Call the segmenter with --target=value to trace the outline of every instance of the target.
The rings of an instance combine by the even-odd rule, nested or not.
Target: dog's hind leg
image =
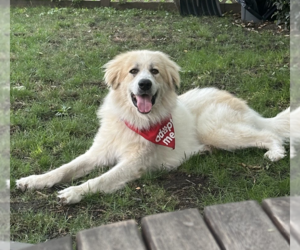
[[[23,191],[27,189],[42,189],[46,187],[48,188],[58,183],[67,182],[76,179],[85,175],[92,171],[96,166],[104,166],[108,164],[107,157],[105,156],[106,150],[102,150],[96,146],[93,145],[86,153],[81,155],[70,162],[65,164],[58,168],[44,174],[38,175],[33,175],[26,177],[20,179],[16,181],[17,188]]]
[[[269,150],[265,153],[265,157],[269,158],[272,161],[277,161],[285,156],[285,150],[282,145],[283,143],[282,139],[277,136],[271,132],[264,130],[258,130],[250,126],[238,124],[237,126],[233,125],[227,126],[225,125],[220,128],[211,130],[209,133],[199,133],[200,139],[201,142],[207,145],[226,150],[231,151],[238,149],[254,147],[263,148]]]

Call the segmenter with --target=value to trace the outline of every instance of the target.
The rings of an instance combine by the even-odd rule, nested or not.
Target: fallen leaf
[[[262,167],[260,166],[256,166],[248,165],[247,167],[250,169],[257,170],[258,169],[262,169]]]

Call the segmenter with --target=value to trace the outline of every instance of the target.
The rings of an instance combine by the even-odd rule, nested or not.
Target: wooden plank
[[[86,8],[107,7],[111,7],[115,8],[119,10],[130,9],[135,9],[156,10],[160,10],[160,9],[168,11],[178,11],[178,7],[177,2],[128,2],[124,3],[114,2],[110,2],[109,0],[93,1],[92,0],[88,1],[83,1],[74,3],[73,1],[69,0],[54,1],[46,0],[10,0],[10,6],[15,7],[36,7],[40,6],[57,7],[75,7]],[[239,3],[228,4],[220,3],[220,6],[222,13],[228,12],[237,13],[241,13],[241,8]]]
[[[38,7],[43,6],[55,8],[53,7],[69,7],[88,8],[95,8],[103,6],[101,1],[88,1],[76,2],[65,0],[60,1],[40,0],[10,0],[10,6],[15,7]]]
[[[119,10],[130,9],[137,9],[154,10],[158,10],[160,9],[170,11],[177,11],[176,5],[172,2],[130,2],[126,3],[112,2],[109,0],[91,1],[93,0],[88,1],[74,2],[70,0],[53,1],[47,0],[10,0],[10,6],[17,7],[36,7],[40,6],[57,7],[77,7],[84,8],[107,7],[112,7]]]
[[[141,222],[143,235],[149,250],[156,249],[162,250],[169,249],[171,250],[176,249],[193,250],[191,249],[212,250],[220,249],[201,217],[197,209],[188,209],[186,210],[147,216],[143,218]]]
[[[72,240],[70,235],[60,238],[51,240],[44,243],[40,243],[36,245],[22,249],[23,250],[62,250],[72,250]]]
[[[279,198],[274,198],[266,199],[262,202],[262,206],[273,222],[289,243],[290,241],[290,198],[288,197],[277,197]]]
[[[290,213],[291,211],[290,218],[290,225],[291,235],[293,235],[293,236],[300,246],[300,197],[298,196],[292,196],[294,197],[290,197],[291,207]]]
[[[204,217],[211,230],[214,234],[222,249],[239,250],[289,250],[289,245],[269,218],[263,211],[259,204],[255,201],[244,201],[246,202],[231,203],[206,207],[204,210]]]
[[[102,226],[95,228],[82,231],[78,233],[76,238],[77,242],[77,250],[89,250],[93,249],[102,250],[146,250],[145,246],[141,239],[134,220],[129,220],[127,221],[119,222],[108,225]]]

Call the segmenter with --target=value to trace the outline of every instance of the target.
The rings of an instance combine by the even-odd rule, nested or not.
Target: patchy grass
[[[103,81],[102,65],[119,53],[134,49],[145,49],[160,50],[170,55],[182,68],[182,86],[178,93],[184,92],[193,87],[215,86],[227,90],[248,101],[249,105],[266,117],[274,116],[289,105],[289,38],[270,30],[252,30],[235,24],[232,15],[223,18],[211,17],[182,17],[177,14],[160,11],[148,11],[136,10],[118,11],[108,8],[88,10],[87,9],[11,8],[11,15],[11,188],[11,240],[34,243],[68,234],[75,235],[79,230],[127,219],[135,219],[139,222],[144,215],[195,207],[202,212],[204,206],[221,203],[252,199],[260,201],[264,198],[289,195],[289,158],[273,163],[263,158],[264,151],[259,149],[250,149],[231,152],[216,150],[210,155],[196,155],[173,172],[157,172],[146,174],[139,180],[128,184],[124,189],[112,194],[91,194],[75,205],[63,206],[57,203],[56,196],[57,191],[71,184],[58,185],[51,189],[22,193],[14,188],[15,180],[24,176],[41,173],[56,168],[83,153],[89,148],[99,125],[95,113],[107,91]],[[73,183],[78,184],[105,171],[100,169]]]

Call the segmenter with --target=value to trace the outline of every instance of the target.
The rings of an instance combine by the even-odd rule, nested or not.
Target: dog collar
[[[130,122],[124,121],[124,122],[128,128],[140,135],[149,141],[156,144],[168,147],[175,149],[175,135],[173,121],[171,115],[169,115],[171,116],[162,122],[155,125],[151,127],[147,130],[140,130],[135,127],[129,123]]]

